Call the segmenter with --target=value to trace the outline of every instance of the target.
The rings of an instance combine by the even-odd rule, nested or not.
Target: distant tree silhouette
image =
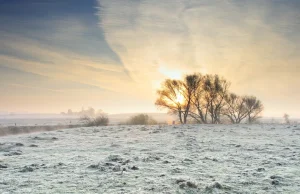
[[[192,107],[191,107],[189,112],[189,116],[196,120],[199,123],[207,123],[207,106],[202,102],[204,102],[203,95],[204,94],[203,83],[205,78],[202,74],[198,73],[199,74],[194,74],[194,79],[198,80],[197,81],[197,84],[193,94],[192,95]]]
[[[195,93],[196,93],[199,87],[201,82],[201,78],[199,74],[194,74],[190,75],[186,75],[184,78],[184,82],[182,84],[183,88],[183,92],[182,94],[184,97],[185,103],[182,104],[186,105],[183,107],[185,108],[183,112],[183,123],[186,124],[187,122],[187,117],[192,114],[190,114],[194,100]]]
[[[290,119],[289,118],[290,116],[289,115],[285,113],[283,117],[285,121],[286,124],[290,124]]]
[[[256,121],[257,119],[261,117],[261,115],[260,115],[264,108],[260,100],[253,96],[246,96],[244,97],[245,101],[245,105],[247,114],[248,122],[248,123],[252,123]]]
[[[182,96],[183,90],[182,86],[182,82],[179,80],[166,79],[162,84],[161,89],[157,91],[158,97],[155,103],[155,105],[159,107],[160,108],[167,108],[171,114],[177,114],[179,119],[180,123],[183,123],[183,114],[185,107],[185,105],[179,100]]]
[[[178,80],[172,80],[168,79],[163,82],[162,87],[162,89],[157,91],[157,92],[159,96],[155,103],[158,107],[162,108],[166,108],[168,109],[170,113],[177,114],[180,122],[181,124],[185,124],[187,123],[187,119],[190,114],[190,110],[193,103],[193,101],[194,95],[198,87],[200,82],[199,77],[196,73],[191,75],[186,75],[183,80],[184,81]]]
[[[244,97],[241,97],[233,93],[232,93],[228,95],[227,95],[225,99],[226,104],[224,109],[223,110],[223,114],[229,118],[230,122],[233,123],[239,123],[244,119],[247,117],[246,101]]]
[[[70,109],[69,108],[67,114],[70,115],[74,114],[72,113],[74,112]]]
[[[222,110],[225,105],[225,98],[228,92],[229,85],[231,84],[223,78],[221,78],[217,75],[205,75],[197,74],[198,78],[198,84],[192,99],[193,105],[189,114],[190,116],[198,121],[198,123],[203,123],[205,124],[210,123],[217,124],[215,123],[221,123],[220,117],[221,119]]]
[[[100,110],[96,111],[94,108],[90,107],[86,110],[82,107],[81,111],[77,112],[73,111],[70,109],[68,109],[67,113],[61,112],[62,115],[68,115],[72,116],[70,115],[85,117],[83,116],[93,117],[105,114],[102,110]]]
[[[225,106],[225,98],[228,92],[228,90],[230,85],[228,81],[227,81],[223,78],[221,78],[217,75],[207,75],[205,76],[204,89],[205,93],[204,94],[204,101],[208,110],[208,112],[210,116],[210,123],[215,124],[217,123],[221,123],[220,119],[221,113],[222,108]]]

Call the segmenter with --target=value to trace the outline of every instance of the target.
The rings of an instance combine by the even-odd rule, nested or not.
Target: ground
[[[262,125],[244,125],[214,125],[138,126],[117,126],[82,128],[0,137],[0,193],[140,193],[300,193],[300,126],[294,125]]]

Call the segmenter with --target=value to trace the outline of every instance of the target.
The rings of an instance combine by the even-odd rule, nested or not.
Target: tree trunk
[[[180,109],[178,112],[179,116],[178,114],[180,122],[182,125],[183,123],[182,118],[182,114]]]

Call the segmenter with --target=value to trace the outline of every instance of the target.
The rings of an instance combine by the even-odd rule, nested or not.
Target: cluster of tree
[[[230,83],[225,79],[216,75],[203,75],[199,73],[188,75],[186,75],[183,80],[168,79],[163,82],[161,88],[157,91],[158,97],[154,104],[160,108],[166,108],[171,113],[178,115],[180,123],[185,124],[190,120],[194,120],[198,123],[209,124],[207,123],[216,124],[227,122],[234,123],[239,123],[246,119],[248,123],[253,123],[259,118],[261,113],[263,110],[263,106],[260,100],[253,96],[239,96],[230,92],[229,89]]]
[[[146,114],[137,114],[139,115],[132,116],[129,120],[124,123],[120,123],[122,124],[131,125],[154,125],[158,124],[156,120],[155,120],[150,116]]]
[[[101,110],[96,111],[94,108],[90,107],[89,107],[86,111],[83,107],[81,111],[77,112],[75,112],[70,109],[67,109],[69,110],[65,113],[66,112],[61,112],[62,115],[75,116],[83,116],[81,117],[85,116],[92,117],[99,116],[103,115],[103,111]]]

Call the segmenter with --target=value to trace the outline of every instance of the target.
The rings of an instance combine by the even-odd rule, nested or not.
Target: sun
[[[184,101],[184,97],[181,93],[177,92],[176,95],[176,102],[182,104]]]
[[[160,73],[167,77],[171,79],[180,79],[182,76],[182,72],[178,70],[172,69],[171,70],[166,68],[167,67],[161,66],[160,66],[158,70]]]

